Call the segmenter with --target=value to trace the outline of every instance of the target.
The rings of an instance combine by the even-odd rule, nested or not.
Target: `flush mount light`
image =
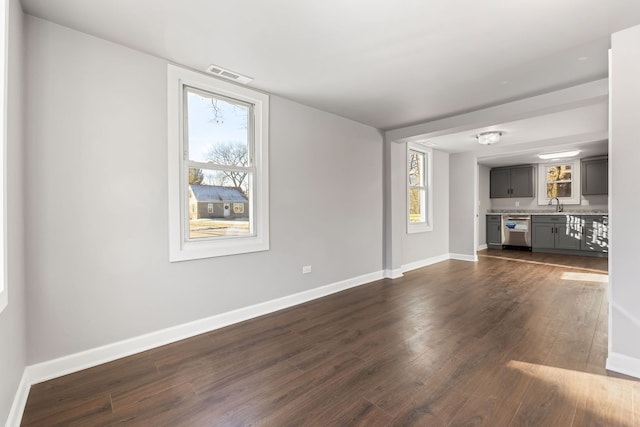
[[[487,131],[489,132],[485,132],[477,134],[476,136],[478,143],[482,144],[483,145],[490,145],[499,142],[502,134],[502,132],[498,131]]]
[[[562,158],[573,157],[579,154],[581,152],[578,150],[571,150],[573,151],[560,152],[544,154],[540,154],[537,156],[541,159],[546,160],[553,159],[553,160]]]

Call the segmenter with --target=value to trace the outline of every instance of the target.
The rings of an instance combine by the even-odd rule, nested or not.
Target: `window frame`
[[[546,168],[555,166],[570,165],[571,167],[571,185],[572,193],[571,197],[558,197],[558,200],[564,205],[581,205],[581,171],[580,169],[581,163],[579,159],[561,161],[557,160],[538,164],[538,205],[548,205],[551,199],[547,197],[547,175]]]
[[[408,142],[407,147],[405,163],[406,173],[405,172],[406,198],[406,212],[407,234],[411,234],[432,231],[433,229],[433,163],[432,159],[433,155],[432,149],[416,142]],[[424,200],[426,204],[425,215],[425,220],[421,222],[410,222],[410,193],[412,188],[420,188],[424,187]],[[423,174],[422,181],[425,185],[421,186],[410,186],[409,170],[409,166],[412,150],[423,154],[425,164],[422,172]]]
[[[168,64],[167,74],[168,86],[167,98],[168,112],[168,175],[169,205],[169,258],[170,262],[207,258],[269,250],[269,207],[268,178],[269,96],[263,93],[174,65]],[[222,97],[240,101],[252,105],[253,113],[249,131],[253,137],[253,147],[250,149],[253,157],[253,190],[249,200],[249,215],[253,222],[252,227],[255,233],[245,236],[228,236],[212,238],[189,239],[189,199],[188,170],[190,162],[185,156],[188,151],[185,128],[187,119],[185,106],[186,88],[194,89]]]

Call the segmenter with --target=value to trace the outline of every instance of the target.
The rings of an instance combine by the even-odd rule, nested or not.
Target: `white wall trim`
[[[402,272],[406,272],[427,266],[450,259],[450,254],[444,254],[417,261],[402,265]]]
[[[484,250],[488,249],[488,245],[486,244],[482,244],[477,247],[477,251]]]
[[[383,271],[378,271],[280,298],[231,311],[125,340],[36,364],[27,367],[30,384],[35,384],[111,361],[160,346],[214,330],[300,304],[351,288],[379,280],[384,278]]]
[[[5,426],[8,427],[16,427],[20,426],[31,385],[30,372],[27,367],[24,371],[13,401]]]
[[[477,255],[473,255],[459,254],[458,254],[453,253],[449,254],[450,259],[465,261],[476,262],[478,261],[478,257]]]
[[[632,377],[640,378],[640,359],[632,357],[617,353],[610,352],[607,358],[606,365],[606,369],[627,375],[634,376]]]
[[[384,272],[384,278],[392,279],[396,279],[402,277],[403,277],[403,268],[399,268],[397,269],[385,269]]]

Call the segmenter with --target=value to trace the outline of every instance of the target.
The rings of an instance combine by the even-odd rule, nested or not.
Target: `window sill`
[[[408,224],[407,230],[407,234],[414,234],[433,231],[433,226],[429,224],[425,223],[415,223],[413,224]]]
[[[175,262],[192,260],[249,253],[269,250],[268,236],[266,239],[257,237],[251,238],[228,239],[217,241],[186,242],[179,248],[170,250],[170,262]]]

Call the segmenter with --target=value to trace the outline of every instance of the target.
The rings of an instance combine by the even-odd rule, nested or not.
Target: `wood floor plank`
[[[580,376],[583,383],[579,393],[580,397],[573,425],[581,426],[633,427],[633,387],[630,381],[603,376],[593,375]]]
[[[60,406],[48,406],[43,410],[34,409],[24,414],[22,422],[22,426],[41,426],[45,427],[56,426],[79,426],[96,424],[100,421],[109,420],[112,412],[110,394],[95,395],[80,397],[74,400],[72,404],[67,404]]]
[[[463,407],[455,413],[448,425],[453,426],[472,426],[477,427],[484,426],[488,427],[499,426],[508,426],[519,405],[519,402],[509,401],[503,402],[501,398],[496,396],[482,396],[474,395],[469,397],[467,401]]]
[[[640,380],[606,371],[608,320],[607,284],[603,282],[607,271],[607,259],[512,251],[482,250],[477,263],[451,260],[413,271],[396,280],[382,280],[273,313],[33,386],[25,409],[22,426],[78,425],[87,426],[244,426],[249,425],[282,426],[394,425],[443,426],[575,425],[640,426]]]
[[[398,415],[392,421],[391,426],[431,426],[435,427],[448,426],[453,418],[465,405],[469,399],[469,395],[457,392],[451,392],[446,395],[442,394],[432,393],[426,389],[405,405]]]
[[[632,385],[633,393],[633,404],[632,408],[633,412],[634,427],[640,427],[640,382],[636,382]]]
[[[88,423],[84,426],[112,426],[116,425],[137,426],[182,426],[195,425],[188,422],[190,413],[200,408],[201,400],[197,395],[191,384],[185,383],[174,387],[166,389],[134,404],[127,405],[118,410],[114,410],[109,421],[94,424]]]
[[[350,372],[359,369],[365,362],[351,353],[341,353],[328,360],[326,365],[315,368],[301,376],[290,380],[272,392],[262,394],[260,398],[255,400],[250,404],[229,408],[220,419],[221,423],[242,420],[249,424],[284,425],[296,422],[300,423],[306,420],[309,416],[307,411],[315,407],[317,402],[329,395],[336,389],[340,389],[339,385],[340,379]]]
[[[522,402],[512,421],[511,425],[516,426],[572,426],[579,398],[578,392],[583,384],[579,376],[561,375],[557,368],[540,366],[537,374],[533,377]]]
[[[372,403],[364,399],[358,398],[350,405],[345,405],[337,411],[333,410],[328,415],[327,420],[323,422],[323,426],[333,426],[337,427],[341,426],[366,427],[381,427],[390,425],[392,420],[391,416]]]

